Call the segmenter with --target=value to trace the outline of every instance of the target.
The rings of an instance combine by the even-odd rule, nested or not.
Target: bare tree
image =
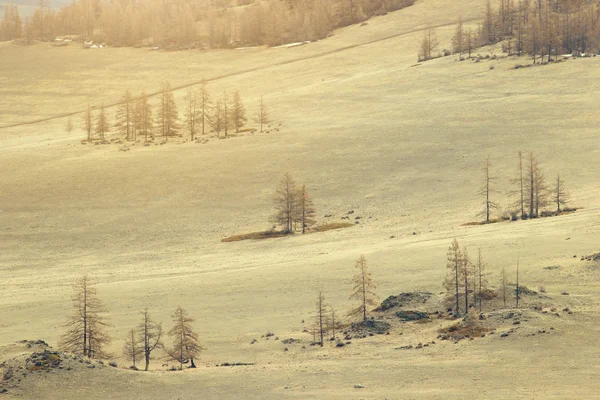
[[[520,307],[519,306],[520,295],[519,278],[519,272],[520,256],[518,256],[517,264],[516,269],[516,287],[515,292],[516,304],[516,308]]]
[[[69,117],[65,125],[65,129],[68,134],[71,134],[74,128],[73,125],[72,119],[73,118]]]
[[[129,141],[132,140],[133,134],[133,124],[134,116],[135,102],[129,90],[126,90],[125,94],[123,95],[117,108],[116,115],[116,121],[115,126],[120,134],[124,136],[128,142]]]
[[[460,274],[463,280],[464,284],[463,283],[465,303],[465,309],[467,313],[469,309],[469,287],[470,289],[469,279],[472,278],[471,263],[466,247],[464,246],[462,254],[461,272]]]
[[[464,258],[457,239],[455,238],[448,249],[447,258],[447,265],[448,271],[444,282],[444,286],[447,292],[454,298],[455,306],[455,315],[460,315],[460,295],[461,275],[462,267],[464,263]]]
[[[553,198],[554,202],[557,206],[557,213],[560,214],[561,210],[561,206],[565,206],[570,197],[564,185],[564,181],[560,177],[559,173],[555,181],[555,185],[553,191]]]
[[[163,347],[161,342],[162,334],[162,325],[153,321],[150,316],[148,309],[141,312],[142,316],[142,321],[138,326],[138,333],[142,346],[145,363],[145,371],[148,371],[152,353],[155,349]]]
[[[452,39],[453,49],[454,53],[458,53],[459,55],[459,59],[462,59],[462,53],[464,49],[464,29],[462,19],[462,17],[460,17],[456,28],[455,34]]]
[[[179,127],[177,122],[178,118],[178,112],[172,89],[169,82],[163,82],[161,86],[159,106],[157,116],[157,127],[167,142],[169,137],[175,135]]]
[[[230,119],[232,123],[235,128],[236,133],[239,133],[240,129],[247,123],[246,111],[240,96],[239,91],[236,90],[233,95],[232,100],[230,115]]]
[[[297,189],[294,181],[290,173],[286,172],[281,180],[279,187],[278,187],[274,201],[275,203],[276,211],[272,219],[276,223],[281,226],[283,226],[283,230],[285,233],[289,233],[293,232],[293,228],[294,218],[297,213],[298,202]]]
[[[134,328],[128,332],[124,347],[123,348],[123,356],[128,359],[132,361],[132,366],[137,369],[136,364],[137,362],[142,359],[144,353],[143,348],[140,344],[138,338],[136,330]]]
[[[199,115],[200,121],[202,128],[202,134],[203,136],[206,132],[205,128],[208,121],[210,124],[210,119],[211,101],[210,95],[207,89],[205,80],[203,80],[197,96],[197,98],[199,109]]]
[[[259,104],[259,109],[256,119],[255,117],[255,122],[259,123],[260,125],[260,131],[262,134],[263,130],[263,127],[271,122],[270,115],[270,113],[267,107],[264,102],[263,97],[264,96],[261,96]]]
[[[501,281],[501,288],[503,296],[503,303],[505,308],[506,308],[507,302],[507,286],[508,282],[507,281],[507,277],[506,272],[504,266],[502,270]]]
[[[100,109],[96,118],[95,132],[98,136],[101,141],[104,141],[106,133],[109,131],[110,127],[109,126],[108,119],[103,103]]]
[[[430,28],[425,31],[424,36],[421,43],[421,48],[419,56],[419,61],[425,61],[429,60],[433,58],[433,54],[437,49],[439,45],[439,41],[436,33],[434,29]]]
[[[324,335],[325,335],[327,320],[326,322],[327,307],[328,307],[325,301],[325,297],[321,291],[319,291],[317,300],[316,305],[316,310],[315,321],[318,332],[318,335],[320,339],[319,344],[322,347],[324,344]]]
[[[339,320],[337,318],[337,314],[334,308],[332,306],[330,309],[330,319],[331,317],[330,325],[330,329],[332,333],[331,339],[335,340],[336,338],[336,330],[339,324]]]
[[[481,249],[478,249],[478,260],[476,266],[476,281],[478,281],[478,293],[477,297],[479,301],[479,312],[483,312],[482,304],[484,295],[483,294],[485,289],[487,289],[487,280],[485,277],[485,273],[486,265],[482,258]]]
[[[184,113],[185,123],[190,133],[190,138],[193,142],[195,135],[196,131],[196,127],[198,116],[198,106],[197,95],[192,89],[188,89],[185,99],[185,109]]]
[[[483,169],[484,175],[484,184],[478,193],[485,198],[485,206],[483,211],[479,215],[485,216],[486,220],[485,221],[489,224],[492,210],[494,210],[498,208],[497,204],[491,200],[491,194],[495,192],[495,191],[492,185],[496,178],[492,176],[490,170],[491,166],[490,161],[488,156],[485,162]]]
[[[511,184],[516,185],[518,189],[511,191],[511,194],[517,194],[519,197],[516,204],[521,214],[521,219],[525,219],[527,216],[525,212],[525,188],[524,175],[523,156],[521,150],[518,153],[518,167],[517,174],[515,178],[511,180]]]
[[[182,307],[178,307],[174,312],[172,316],[174,327],[169,331],[169,335],[173,338],[173,348],[168,351],[169,354],[172,359],[180,363],[180,370],[182,370],[184,363],[190,362],[190,368],[196,368],[194,360],[203,349],[198,343],[199,339],[197,334],[193,330],[192,324],[195,320],[188,316],[187,312]]]
[[[86,111],[84,112],[83,119],[83,127],[87,134],[87,140],[88,142],[92,140],[92,132],[93,128],[92,117],[92,113],[90,105],[88,103]]]
[[[217,101],[212,114],[210,122],[213,130],[217,133],[217,137],[219,137],[221,132],[224,128],[224,123],[226,119],[225,117],[223,105],[223,99],[216,100]]]
[[[76,282],[74,287],[75,293],[72,298],[75,313],[69,319],[65,326],[67,330],[61,338],[59,346],[62,351],[69,352],[91,358],[104,358],[109,355],[103,349],[110,343],[110,339],[105,332],[105,328],[110,326],[103,314],[107,311],[97,296],[97,292],[86,275]]]
[[[147,94],[143,92],[137,101],[136,108],[137,119],[137,123],[136,132],[140,131],[139,132],[144,135],[145,142],[149,141],[148,140],[148,135],[152,133],[153,123],[152,108],[149,103]]]
[[[295,220],[301,223],[301,231],[303,235],[306,231],[306,229],[315,224],[316,210],[313,202],[306,188],[306,185],[302,185],[297,194],[297,201],[298,205]]]
[[[349,299],[354,300],[358,300],[361,305],[350,311],[349,316],[362,317],[363,321],[367,320],[368,307],[377,305],[377,297],[375,292],[376,286],[373,280],[371,272],[369,270],[365,256],[361,255],[354,266],[360,271],[352,278],[353,288],[353,292]]]
[[[230,126],[230,118],[229,120],[230,113],[230,109],[229,105],[230,105],[229,97],[226,91],[225,90],[223,97],[223,98],[221,103],[223,108],[222,125],[225,137],[227,138],[228,137],[228,133]]]

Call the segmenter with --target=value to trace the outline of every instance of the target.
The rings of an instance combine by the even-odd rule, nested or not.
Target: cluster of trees
[[[316,223],[316,211],[313,201],[306,188],[307,185],[297,186],[290,173],[286,172],[282,178],[279,186],[276,191],[276,195],[274,201],[276,209],[275,213],[272,218],[273,222],[282,227],[283,233],[292,233],[298,230],[298,226],[303,235],[308,229]]]
[[[147,372],[155,350],[163,350],[170,360],[178,362],[181,370],[184,364],[190,363],[191,368],[195,367],[194,361],[203,349],[200,345],[198,335],[194,332],[192,324],[194,321],[182,307],[178,307],[172,315],[173,327],[168,333],[173,342],[172,347],[164,346],[162,324],[154,321],[151,317],[148,308],[141,312],[142,320],[138,326],[128,332],[123,349],[123,355],[132,362],[132,367],[137,368],[136,364],[143,361]],[[68,320],[65,326],[67,330],[62,336],[59,346],[61,350],[93,359],[104,359],[112,357],[105,349],[112,341],[106,330],[110,325],[105,315],[107,311],[97,295],[97,291],[88,277],[84,276],[76,284],[73,299],[74,313]]]
[[[456,237],[448,248],[447,257],[447,273],[444,282],[444,287],[446,291],[446,301],[456,316],[465,315],[472,309],[477,309],[482,313],[484,300],[495,297],[496,293],[488,287],[487,274],[487,265],[484,261],[480,250],[478,250],[477,260],[473,262],[470,258],[466,247],[461,247]],[[506,307],[510,295],[508,290],[509,282],[505,267],[502,268],[499,291],[502,298],[504,307]],[[520,262],[518,257],[516,268],[516,281],[514,294],[515,298],[515,306],[518,307],[522,288],[519,283],[519,266]]]
[[[135,0],[76,0],[57,11],[48,8],[46,0],[40,0],[39,6],[31,17],[26,19],[23,26],[19,18],[20,33],[10,38],[25,36],[29,39],[52,40],[58,35],[78,35],[89,40],[104,41],[113,46],[139,46],[148,45],[166,47],[197,47],[226,48],[250,45],[275,45],[297,41],[316,40],[326,37],[333,29],[363,21],[372,16],[379,15],[412,5],[415,0],[176,0],[167,2],[159,0],[142,2]]]
[[[355,267],[359,270],[352,280],[353,286],[350,300],[356,300],[359,304],[348,313],[348,317],[357,318],[366,321],[368,316],[368,312],[372,307],[377,305],[377,296],[375,292],[376,286],[374,282],[365,257],[363,254],[356,262]],[[324,345],[324,339],[330,332],[332,341],[336,339],[336,333],[343,325],[337,316],[336,310],[328,304],[322,291],[319,290],[316,305],[316,309],[313,332],[315,344]]]
[[[11,4],[6,4],[4,7],[4,13],[3,17],[0,21],[0,41],[7,41],[22,37],[23,32],[22,21],[19,14],[17,5]]]
[[[570,210],[565,206],[571,198],[559,173],[550,187],[547,182],[538,158],[530,151],[525,157],[520,150],[518,156],[517,170],[511,182],[513,189],[507,193],[515,199],[509,207],[510,218],[514,220],[519,219],[537,218],[544,215],[544,210],[552,204],[556,209],[552,213],[560,214],[561,212]],[[488,156],[483,166],[484,182],[478,193],[484,198],[484,207],[480,215],[485,216],[485,222],[491,222],[493,212],[499,209],[498,204],[492,198],[499,192],[495,187],[496,178],[491,171],[491,164]]]
[[[184,128],[190,135],[191,140],[195,139],[197,134],[206,134],[211,129],[219,137],[222,131],[227,138],[230,131],[240,132],[247,122],[246,110],[238,90],[230,96],[225,92],[221,98],[213,102],[204,81],[198,90],[189,89],[185,97],[183,120],[180,119],[177,104],[173,92],[169,83],[164,81],[158,94],[158,103],[155,111],[151,105],[148,95],[144,92],[136,98],[127,90],[121,99],[117,108],[114,125],[110,125],[108,116],[103,104],[96,112],[89,106],[83,116],[83,128],[86,132],[88,141],[95,139],[103,141],[107,133],[111,132],[114,126],[117,133],[128,141],[137,141],[139,136],[144,136],[144,141],[148,141],[149,137],[162,136],[167,142],[169,137],[177,135]],[[254,119],[259,124],[262,133],[263,126],[271,122],[269,111],[261,96],[258,111]],[[70,118],[64,128],[70,133],[73,128]]]
[[[534,63],[555,60],[561,54],[600,53],[600,0],[501,0],[498,9],[493,10],[490,0],[487,0],[486,15],[476,29],[466,28],[460,18],[452,42],[452,52],[461,56],[466,52],[469,58],[475,49],[488,45],[505,41],[503,48],[510,55],[532,55]],[[439,41],[433,29],[428,29],[423,36],[419,53],[419,62],[439,56]]]

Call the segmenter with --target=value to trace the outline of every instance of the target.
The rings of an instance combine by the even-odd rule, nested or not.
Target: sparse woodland
[[[452,50],[442,50],[433,29],[426,31],[421,42],[419,53],[419,61],[425,61],[434,58],[451,54],[458,54],[461,60],[464,56],[470,58],[476,49],[492,44],[501,43],[505,54],[518,56],[527,55],[531,57],[534,64],[555,61],[563,54],[575,55],[594,54],[600,53],[600,1],[596,0],[501,0],[497,9],[492,8],[491,0],[487,0],[484,20],[475,28],[465,27],[461,19],[459,20],[452,40]]]
[[[494,174],[493,165],[488,157],[485,161],[482,169],[483,175],[483,182],[481,188],[477,193],[483,200],[483,210],[477,215],[485,217],[484,223],[497,222],[503,220],[521,220],[559,215],[563,213],[576,211],[576,208],[566,207],[571,198],[564,181],[559,173],[551,183],[547,181],[541,164],[536,155],[532,152],[524,154],[520,150],[517,155],[516,169],[510,183],[510,189],[507,193],[509,201],[504,211],[499,212],[500,208],[497,200],[501,192],[498,188],[497,178]]]
[[[175,98],[173,90],[169,82],[163,82],[158,93],[155,107],[150,103],[149,96],[144,92],[134,97],[129,90],[125,91],[117,106],[113,123],[103,104],[97,110],[89,105],[83,114],[81,127],[86,135],[85,142],[97,141],[101,143],[107,143],[107,135],[113,133],[123,140],[129,142],[149,142],[160,136],[165,143],[172,137],[189,137],[190,141],[195,141],[213,131],[217,138],[227,138],[233,133],[238,134],[248,131],[253,132],[257,129],[244,129],[248,121],[248,115],[240,92],[236,90],[231,96],[226,92],[219,98],[213,101],[205,82],[201,82],[199,89],[189,88],[185,94],[182,113]],[[256,111],[252,120],[260,126],[260,133],[272,122],[270,111],[262,96],[257,103]],[[64,129],[70,134],[74,128],[70,117]]]
[[[57,10],[49,9],[47,1],[41,0],[33,16],[22,21],[15,6],[7,6],[5,17],[0,23],[0,41],[21,38],[29,43],[35,40],[50,41],[60,35],[73,35],[82,39],[105,43],[112,46],[157,46],[169,49],[192,48],[230,48],[244,46],[267,45],[274,46],[286,43],[318,40],[324,38],[336,28],[361,22],[373,16],[401,9],[413,4],[414,0],[213,0],[192,1],[188,0],[178,0],[167,3],[154,0],[142,3],[128,0],[120,1],[78,0]]]

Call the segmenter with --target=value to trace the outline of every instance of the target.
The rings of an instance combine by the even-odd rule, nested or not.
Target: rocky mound
[[[391,296],[384,300],[381,304],[375,311],[382,312],[397,308],[420,308],[418,307],[426,303],[431,299],[433,295],[429,292],[419,291],[412,292],[402,293],[396,296]]]

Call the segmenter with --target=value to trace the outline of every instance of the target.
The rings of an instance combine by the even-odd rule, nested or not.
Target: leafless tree
[[[297,215],[298,202],[297,189],[294,181],[290,173],[286,172],[281,180],[279,187],[278,187],[274,201],[276,210],[272,220],[278,225],[283,226],[283,230],[285,233],[289,233],[293,232],[294,215]]]
[[[506,272],[504,266],[502,270],[501,281],[501,288],[503,296],[503,303],[505,308],[506,308],[507,302],[507,284],[508,284]]]
[[[206,132],[205,128],[208,121],[210,124],[210,111],[212,107],[211,104],[212,104],[209,92],[208,93],[206,82],[207,81],[203,80],[197,96],[197,98],[199,109],[199,115],[200,121],[202,128],[202,134],[203,136]]]
[[[226,119],[225,116],[223,104],[223,99],[216,100],[217,101],[212,114],[210,122],[213,130],[214,130],[219,138],[221,132],[224,128],[224,124]]]
[[[315,224],[316,210],[313,202],[306,188],[306,185],[302,185],[302,187],[298,189],[297,197],[297,201],[298,205],[296,208],[296,215],[294,219],[298,221],[301,225],[301,231],[303,235],[306,231],[306,229]]]
[[[142,321],[138,326],[138,333],[140,341],[142,345],[143,352],[145,363],[145,371],[148,371],[152,353],[155,349],[163,347],[161,340],[162,336],[162,325],[153,321],[150,316],[148,309],[145,309],[142,313]]]
[[[169,137],[175,135],[179,127],[178,124],[178,114],[177,107],[171,87],[170,82],[162,82],[159,100],[159,104],[157,116],[157,127],[164,138],[166,142]]]
[[[197,333],[194,332],[192,324],[195,320],[188,316],[187,312],[182,307],[178,307],[174,312],[172,316],[174,326],[169,332],[169,336],[173,337],[173,348],[168,351],[168,353],[173,360],[180,362],[180,370],[182,370],[184,363],[190,362],[190,368],[196,368],[194,360],[203,349],[199,344],[199,339]]]
[[[89,104],[88,102],[87,108],[83,116],[83,127],[87,134],[87,140],[88,142],[92,140],[93,123],[92,120],[92,112]]]
[[[511,191],[511,193],[519,196],[516,204],[521,214],[521,219],[525,219],[527,216],[525,212],[525,186],[524,175],[523,156],[521,150],[518,153],[518,167],[517,174],[515,178],[511,180],[511,184],[516,185],[516,190]]]
[[[369,307],[377,305],[377,297],[375,292],[376,286],[372,278],[372,274],[369,270],[365,256],[361,255],[354,266],[358,269],[358,273],[352,278],[353,288],[353,292],[349,299],[354,300],[358,300],[361,305],[350,311],[349,316],[362,317],[363,321],[366,321]]]
[[[483,308],[482,304],[484,295],[484,292],[487,288],[487,280],[485,277],[485,273],[486,265],[482,258],[481,249],[478,249],[478,260],[476,266],[476,277],[475,281],[478,281],[478,295],[477,295],[479,302],[479,311],[483,313]]]
[[[319,345],[322,347],[324,344],[324,336],[326,332],[326,328],[327,322],[326,320],[327,316],[327,308],[328,306],[325,301],[325,297],[322,291],[319,291],[317,300],[316,305],[315,324],[317,328],[319,339]]]
[[[263,127],[271,122],[270,115],[270,113],[267,107],[264,102],[263,97],[264,96],[261,96],[259,104],[259,110],[256,118],[255,119],[256,122],[260,124],[260,131],[262,134],[263,130]]]
[[[106,133],[110,130],[110,126],[108,122],[108,118],[103,104],[102,104],[99,111],[96,119],[95,132],[98,136],[101,141],[104,141]]]
[[[241,99],[240,93],[236,90],[233,95],[232,98],[230,115],[229,116],[234,128],[237,134],[240,130],[247,122],[246,111],[244,105]]]
[[[198,106],[197,95],[192,89],[188,89],[185,99],[185,108],[184,113],[185,123],[187,128],[190,133],[190,138],[193,142],[195,135],[196,131],[196,127],[198,116]]]
[[[138,132],[144,135],[145,142],[149,141],[148,140],[148,135],[151,134],[153,127],[153,123],[152,108],[148,101],[148,96],[144,91],[137,100],[136,109],[136,117],[137,121],[136,126],[136,137]]]
[[[71,117],[69,117],[65,125],[65,129],[68,134],[71,134],[74,128],[73,125]]]
[[[105,358],[109,355],[105,352],[105,347],[110,343],[110,339],[104,331],[109,325],[104,315],[107,312],[104,306],[97,296],[97,290],[93,286],[87,276],[83,276],[74,286],[75,292],[72,298],[75,313],[69,319],[65,326],[67,330],[61,338],[59,346],[62,351],[69,352],[91,358]]]
[[[570,196],[566,189],[564,185],[564,181],[560,178],[560,174],[558,174],[555,181],[555,185],[553,191],[553,198],[554,202],[557,206],[557,213],[560,214],[561,210],[561,206],[565,206],[568,201]]]
[[[460,315],[460,295],[461,277],[462,267],[464,263],[464,257],[459,245],[458,240],[455,238],[448,249],[447,256],[447,262],[446,266],[448,270],[444,283],[444,286],[447,292],[454,298],[455,306],[455,315]]]
[[[490,171],[491,165],[489,157],[488,157],[485,162],[483,169],[484,175],[484,183],[478,194],[484,197],[485,203],[484,210],[479,214],[486,217],[485,221],[489,223],[492,210],[494,210],[498,208],[497,204],[491,200],[491,195],[496,192],[492,185],[496,178],[492,176]]]
[[[134,118],[135,102],[129,90],[126,91],[121,99],[116,112],[116,121],[115,126],[120,134],[124,136],[128,141],[132,140],[133,136],[133,126]]]
[[[519,306],[520,295],[519,278],[519,272],[520,256],[518,256],[517,264],[516,269],[516,287],[515,292],[516,304],[516,308],[520,307]]]
[[[458,53],[459,54],[459,58],[462,59],[462,53],[464,49],[464,28],[462,20],[462,17],[460,17],[456,28],[455,34],[452,39],[453,49],[454,53]]]
[[[425,31],[421,44],[421,48],[419,56],[419,61],[425,61],[429,60],[433,58],[433,54],[437,49],[440,43],[436,33],[434,29],[430,28]]]
[[[127,359],[132,361],[132,366],[137,369],[136,364],[142,358],[144,353],[143,348],[139,342],[136,330],[134,328],[128,332],[124,347],[123,348],[123,356]]]
[[[460,274],[464,283],[463,283],[465,303],[465,310],[469,311],[469,290],[470,286],[469,281],[471,278],[475,279],[472,275],[472,268],[470,258],[467,251],[467,247],[464,247],[462,253],[461,273]]]

